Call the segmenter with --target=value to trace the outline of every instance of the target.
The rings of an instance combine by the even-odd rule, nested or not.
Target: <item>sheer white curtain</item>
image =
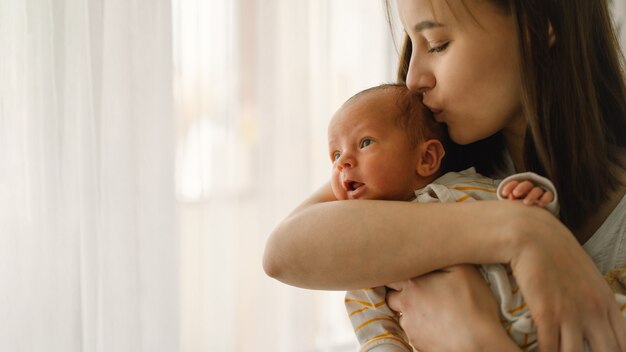
[[[167,1],[141,0],[0,0],[0,216],[0,351],[129,351],[179,351],[178,241],[176,237],[174,177],[171,35],[171,4]]]
[[[330,161],[327,155],[326,126],[332,114],[344,100],[361,89],[393,80],[397,57],[387,22],[383,0],[174,0],[175,91],[179,125],[177,152],[177,185],[181,218],[182,350],[187,351],[356,351],[356,342],[343,307],[343,293],[328,293],[302,290],[284,285],[265,276],[261,263],[266,238],[279,221],[301,201],[330,177]]]

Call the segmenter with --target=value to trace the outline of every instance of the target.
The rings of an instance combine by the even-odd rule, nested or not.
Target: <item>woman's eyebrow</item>
[[[428,21],[424,21],[420,22],[413,27],[416,32],[420,32],[427,29],[431,29],[433,28],[446,26],[444,24],[437,22],[426,20]]]

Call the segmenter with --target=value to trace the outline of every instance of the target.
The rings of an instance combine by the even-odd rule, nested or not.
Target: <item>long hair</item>
[[[491,0],[493,4],[515,16],[518,26],[518,39],[520,48],[523,91],[522,98],[527,125],[524,153],[526,168],[550,178],[558,189],[561,206],[561,219],[572,230],[579,229],[585,222],[608,198],[611,193],[620,187],[619,171],[626,168],[620,156],[620,148],[626,147],[626,88],[624,82],[624,61],[611,20],[607,0]],[[410,42],[406,36],[398,72],[398,80],[405,81],[411,53]],[[551,44],[549,27],[553,30],[555,40]]]
[[[612,23],[606,0],[562,0],[556,1],[534,0],[510,0],[509,5],[519,24],[519,40],[522,58],[523,100],[528,124],[524,149],[525,162],[528,169],[545,175],[555,183],[561,202],[561,219],[572,229],[580,228],[620,184],[617,170],[624,167],[619,148],[626,147],[626,88],[624,84],[624,62]],[[551,46],[548,29],[551,25],[554,32],[555,40]]]

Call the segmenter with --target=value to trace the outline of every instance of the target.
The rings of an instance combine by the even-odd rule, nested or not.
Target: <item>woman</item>
[[[605,0],[470,0],[460,1],[398,0],[399,15],[409,39],[404,60],[407,87],[424,93],[424,102],[433,112],[437,121],[447,124],[451,138],[462,145],[500,135],[512,163],[507,172],[531,170],[551,178],[560,194],[562,223],[543,210],[510,202],[477,202],[470,204],[421,204],[384,201],[335,202],[328,184],[305,201],[275,229],[267,244],[264,263],[266,273],[288,284],[317,289],[352,289],[398,282],[392,286],[399,291],[387,297],[391,307],[402,313],[401,323],[414,344],[444,350],[462,346],[463,351],[487,346],[495,350],[515,350],[500,327],[495,306],[480,278],[467,265],[405,281],[423,274],[462,263],[510,263],[537,326],[540,350],[581,351],[585,339],[593,351],[626,351],[626,325],[600,272],[626,264],[626,245],[619,247],[626,236],[626,187],[626,98],[621,63]]]

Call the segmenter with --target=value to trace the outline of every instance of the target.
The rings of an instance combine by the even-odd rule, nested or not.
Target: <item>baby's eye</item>
[[[341,155],[341,153],[337,151],[332,154],[332,161],[334,161],[338,160]]]
[[[360,144],[360,148],[364,148],[374,143],[374,140],[370,138],[366,138],[362,140]]]

